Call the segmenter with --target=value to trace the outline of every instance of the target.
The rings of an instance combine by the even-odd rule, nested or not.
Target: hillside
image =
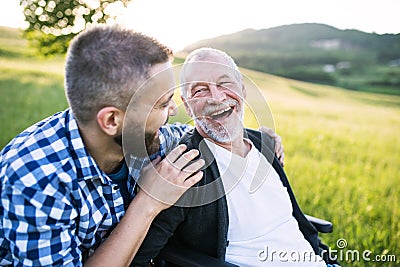
[[[235,33],[197,42],[185,48],[184,52],[189,52],[196,48],[205,46],[217,48],[225,51],[232,55],[240,66],[273,74],[305,81],[335,85],[351,89],[396,94],[400,94],[400,34],[387,34],[381,35],[367,33],[355,30],[341,30],[324,24],[307,23],[282,26],[268,29],[258,30],[249,29]]]
[[[282,136],[285,149],[285,168],[298,201],[304,212],[334,222],[334,233],[321,236],[324,242],[336,249],[337,240],[348,240],[348,247],[342,250],[336,250],[343,266],[377,267],[382,266],[399,266],[400,258],[394,261],[375,261],[375,256],[384,256],[399,255],[400,247],[400,178],[399,174],[400,158],[400,140],[398,136],[400,129],[400,96],[377,94],[345,90],[339,87],[309,83],[280,77],[252,70],[240,68],[244,75],[248,94],[245,121],[246,126],[256,128],[261,124],[273,128]],[[0,150],[13,137],[28,126],[50,115],[67,107],[63,86],[63,72],[64,58],[44,59],[26,55],[29,51],[19,31],[0,27]],[[186,122],[188,118],[176,92],[175,97],[179,109],[178,116],[171,118],[171,122],[175,121]],[[359,251],[360,260],[345,258],[353,251]],[[369,261],[361,258],[363,251],[371,252]]]

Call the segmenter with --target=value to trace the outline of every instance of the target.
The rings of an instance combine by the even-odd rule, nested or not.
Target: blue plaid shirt
[[[123,199],[119,190],[112,181],[98,166],[85,148],[72,112],[68,109],[48,118],[30,127],[13,139],[0,153],[0,190],[1,194],[0,217],[0,265],[31,266],[81,266],[83,256],[97,248],[104,239],[106,234],[120,221],[124,213]],[[182,125],[168,125],[160,129],[160,151],[152,157],[159,155],[164,156],[178,143],[181,136],[190,126]],[[130,174],[127,181],[129,192],[134,196],[135,179],[139,177],[141,169],[151,160],[131,157],[129,162]]]

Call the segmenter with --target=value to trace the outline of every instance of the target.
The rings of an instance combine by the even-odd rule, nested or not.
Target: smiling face
[[[220,143],[224,143],[231,142],[237,138],[242,136],[243,130],[244,100],[246,93],[241,79],[239,79],[238,71],[229,66],[227,61],[222,55],[209,55],[200,62],[191,62],[187,63],[184,69],[183,78],[185,82],[185,88],[182,99],[183,100],[187,111],[195,120],[197,129],[202,136],[210,138]]]
[[[124,143],[125,150],[134,155],[144,157],[155,153],[158,151],[160,143],[159,136],[159,128],[167,122],[169,117],[176,115],[177,110],[176,105],[172,98],[174,94],[175,84],[170,62],[153,65],[149,74],[150,78],[145,82],[132,99],[128,107],[125,118],[123,135],[128,137]],[[128,138],[133,136],[136,138]]]
[[[169,90],[166,94],[162,95],[160,99],[156,102],[149,115],[146,123],[145,130],[145,141],[146,149],[149,156],[155,153],[159,150],[160,141],[159,136],[159,128],[163,125],[165,125],[168,121],[169,116],[175,116],[177,110],[176,105],[173,99],[174,92]]]

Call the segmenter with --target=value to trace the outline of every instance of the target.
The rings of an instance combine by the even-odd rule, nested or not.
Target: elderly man
[[[168,118],[176,113],[176,106],[172,98],[175,83],[171,69],[171,51],[154,39],[131,30],[115,26],[97,26],[83,32],[76,37],[70,45],[66,60],[65,75],[65,89],[70,108],[56,114],[28,128],[11,141],[0,153],[0,190],[1,194],[0,217],[0,265],[33,266],[127,266],[134,256],[155,216],[174,202],[191,186],[202,178],[202,172],[198,169],[205,163],[201,159],[193,165],[187,166],[198,154],[197,150],[185,151],[186,145],[175,146],[188,126],[164,125]],[[123,156],[128,153],[134,154],[128,162],[132,168],[129,173]],[[152,154],[154,168],[146,166],[151,160],[138,158]],[[145,190],[138,190],[136,182],[140,174],[140,187]],[[124,149],[122,143],[130,145]]]
[[[260,132],[243,129],[244,101],[247,93],[238,69],[231,57],[219,50],[204,48],[192,52],[187,58],[182,68],[182,97],[188,114],[195,119],[195,130],[185,135],[181,142],[189,148],[200,149],[202,158],[206,161],[207,167],[203,170],[204,178],[193,188],[184,193],[177,206],[164,210],[157,216],[134,260],[135,265],[146,265],[169,242],[173,245],[191,249],[242,266],[262,266],[270,264],[277,266],[290,264],[294,266],[327,266],[320,254],[320,243],[316,230],[306,218],[299,207],[280,163],[274,155],[271,138]]]

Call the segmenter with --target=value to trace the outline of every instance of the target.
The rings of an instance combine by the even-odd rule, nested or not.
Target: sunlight
[[[327,1],[311,0],[293,1],[289,0],[273,1],[256,0],[238,1],[218,0],[220,1],[206,0],[199,2],[194,1],[172,0],[168,1],[158,0],[132,0],[126,9],[122,10],[118,5],[110,5],[108,12],[119,13],[118,22],[154,37],[169,46],[176,52],[188,45],[197,41],[236,32],[249,28],[256,29],[265,29],[278,26],[297,23],[320,23],[327,24],[340,29],[356,29],[367,32],[374,32],[379,34],[388,33],[400,33],[400,23],[398,23],[398,10],[400,10],[400,1],[396,0],[367,1],[359,0],[343,0]],[[19,5],[19,1],[13,0],[2,0],[0,12],[0,25],[9,27],[22,28],[28,26],[24,20],[23,10]],[[87,1],[93,3],[98,1]]]
[[[377,2],[368,2],[360,0],[349,1],[345,0],[327,1],[312,0],[294,1],[287,0],[277,1],[266,1],[254,0],[235,2],[224,0],[219,1],[205,0],[200,2],[176,0],[165,1],[159,0],[135,0],[130,3],[125,13],[120,17],[118,21],[146,34],[153,36],[172,48],[175,52],[196,41],[236,32],[249,28],[258,29],[264,29],[294,23],[324,23],[342,29],[357,29],[368,32],[385,33],[400,33],[400,25],[397,21],[397,10],[400,10],[400,1],[392,0],[384,0]],[[370,19],[378,16],[380,19]]]

